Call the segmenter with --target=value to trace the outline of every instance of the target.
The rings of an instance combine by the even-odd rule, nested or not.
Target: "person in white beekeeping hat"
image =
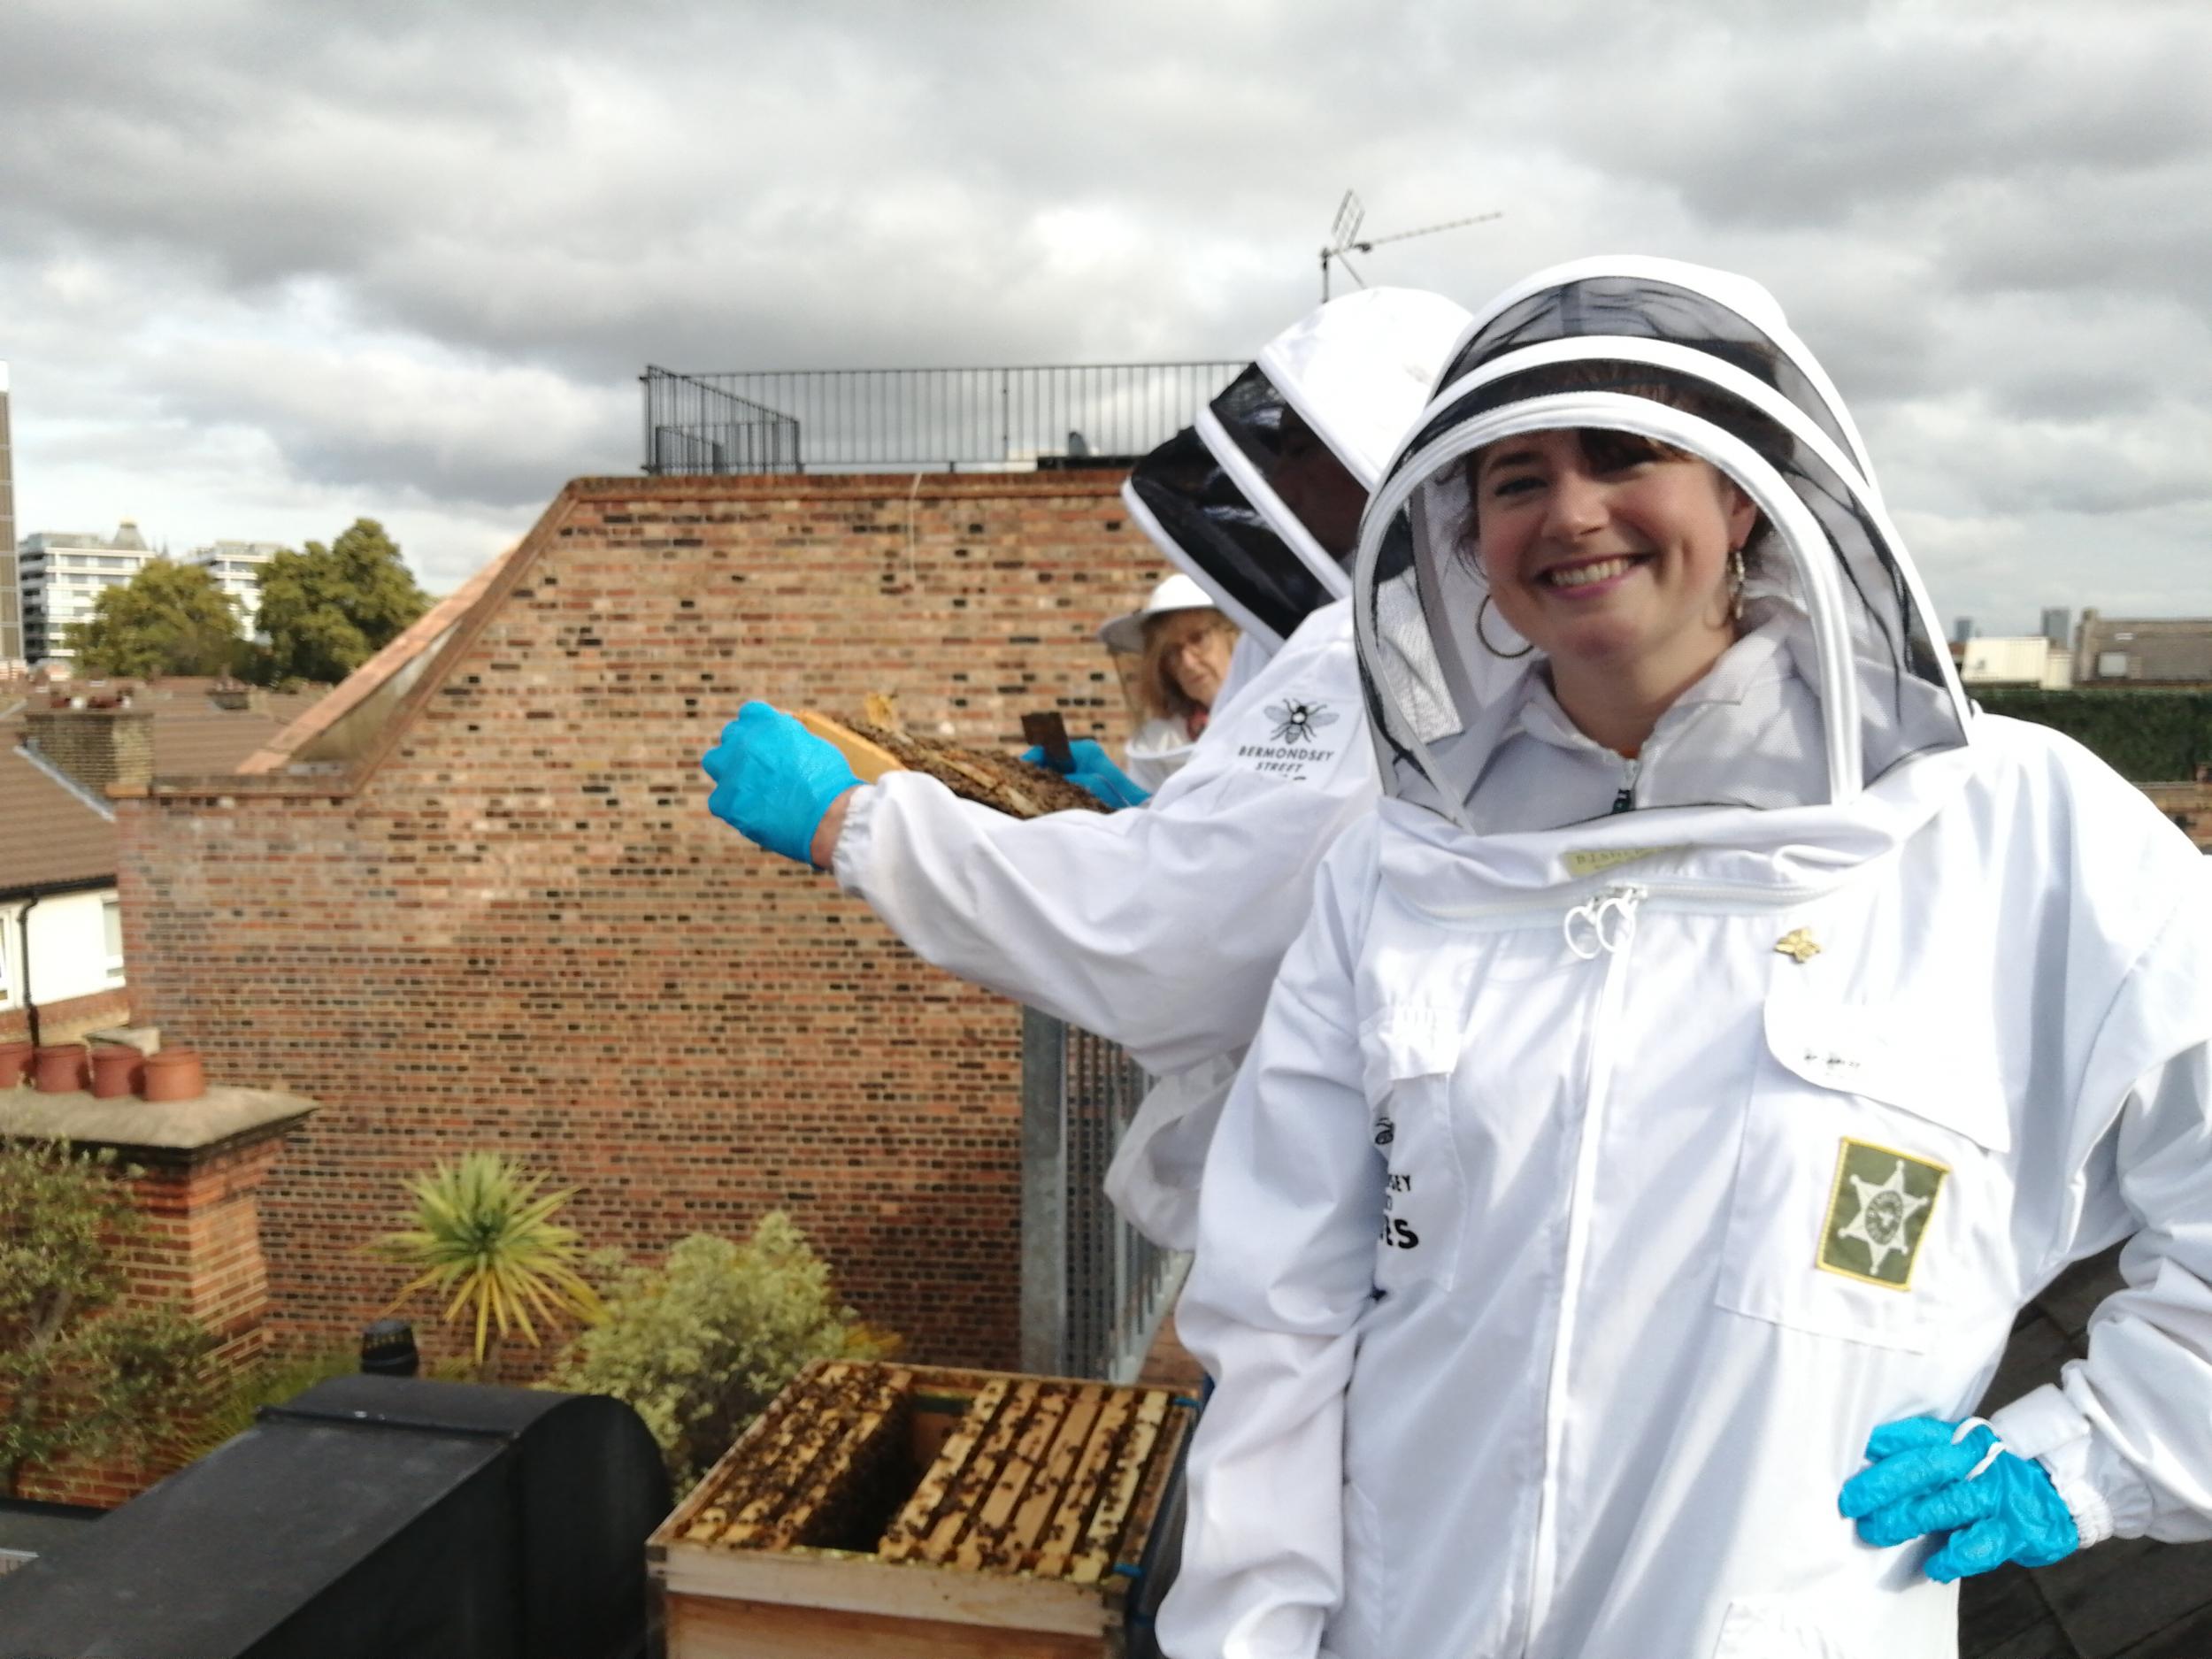
[[[1467,314],[1446,299],[1410,290],[1375,288],[1332,301],[1278,335],[1187,429],[1141,462],[1122,493],[1135,525],[1240,628],[1235,662],[1189,760],[1141,810],[1061,813],[1018,822],[959,798],[922,772],[896,772],[860,787],[835,751],[765,704],[748,704],[703,762],[715,781],[709,808],[761,846],[830,870],[927,961],[1123,1044],[1159,1081],[1121,1142],[1106,1187],[1123,1213],[1158,1243],[1186,1248],[1194,1236],[1196,1183],[1215,1116],[1285,948],[1304,918],[1314,866],[1333,834],[1373,807],[1379,788],[1371,744],[1363,737],[1346,567],[1365,495],[1413,419]]]
[[[1126,775],[1148,795],[1155,792],[1190,758],[1217,703],[1230,669],[1239,634],[1236,627],[1192,578],[1179,572],[1156,584],[1141,608],[1111,619],[1099,629],[1099,640],[1117,655],[1136,659],[1130,672],[1133,688],[1146,717],[1126,745]]]
[[[1957,1578],[2007,1563],[2042,1566],[2107,1537],[2212,1537],[2212,905],[2201,856],[2134,787],[2055,732],[1977,712],[1964,696],[1859,437],[1828,379],[1755,283],[1667,261],[1611,258],[1539,273],[1478,314],[1367,511],[1353,583],[1358,649],[1385,799],[1333,846],[1211,1143],[1179,1334],[1219,1383],[1192,1443],[1186,1555],[1157,1628],[1176,1658],[1948,1659],[1957,1652]],[[2066,1266],[2124,1239],[2124,1276],[2061,1381],[1978,1411],[2020,1308]]]

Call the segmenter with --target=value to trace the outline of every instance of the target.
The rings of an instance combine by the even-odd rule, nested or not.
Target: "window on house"
[[[16,984],[11,956],[11,941],[7,935],[15,932],[12,915],[0,916],[0,1010],[16,1007]]]
[[[2128,654],[2117,651],[2099,652],[2096,662],[2096,672],[2100,678],[2126,678],[2128,673]]]
[[[110,896],[103,900],[103,915],[107,975],[114,980],[123,978],[123,935],[119,897]]]

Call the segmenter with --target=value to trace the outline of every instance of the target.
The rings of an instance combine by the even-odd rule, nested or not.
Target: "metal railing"
[[[1031,1010],[1023,1010],[1022,1366],[1032,1372],[1127,1382],[1134,1379],[1179,1278],[1185,1257],[1156,1246],[1119,1217],[1103,1193],[1105,1172],[1151,1081],[1118,1045]]]
[[[1191,422],[1198,407],[1246,365],[1232,360],[986,368],[678,373],[649,365],[643,374],[645,470],[648,474],[925,469],[1009,471],[1124,460],[1142,455]]]
[[[650,475],[774,472],[799,471],[800,426],[791,417],[750,401],[706,380],[649,366],[641,379],[645,388],[645,472]]]

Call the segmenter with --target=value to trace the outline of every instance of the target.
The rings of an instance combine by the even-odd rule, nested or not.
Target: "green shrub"
[[[472,1152],[404,1183],[413,1202],[408,1229],[385,1235],[374,1247],[389,1258],[419,1270],[393,1301],[395,1309],[419,1289],[429,1288],[446,1300],[442,1319],[472,1324],[477,1381],[495,1379],[501,1342],[515,1329],[534,1347],[541,1341],[531,1314],[549,1324],[564,1317],[588,1321],[597,1317],[597,1298],[574,1268],[581,1249],[575,1230],[551,1220],[576,1189],[541,1194],[545,1179],[497,1153]]]
[[[1970,694],[1989,712],[2047,725],[2075,739],[2129,780],[2139,783],[2192,780],[2198,765],[2212,762],[2212,692],[2193,690],[2043,689],[2028,687],[1969,687]]]
[[[146,1230],[119,1174],[131,1176],[106,1152],[84,1156],[62,1145],[21,1141],[0,1146],[0,1496],[16,1496],[27,1472],[78,1459],[156,1457],[202,1407],[209,1336],[177,1302],[143,1307],[126,1301],[129,1259]]]
[[[771,1211],[744,1244],[701,1233],[673,1245],[660,1266],[624,1265],[618,1256],[593,1258],[607,1275],[602,1285],[603,1318],[580,1335],[545,1386],[618,1397],[636,1409],[657,1440],[679,1491],[687,1489],[731,1445],[744,1427],[804,1364],[819,1358],[879,1358],[897,1351],[898,1339],[866,1326],[835,1300],[828,1268],[787,1216]]]

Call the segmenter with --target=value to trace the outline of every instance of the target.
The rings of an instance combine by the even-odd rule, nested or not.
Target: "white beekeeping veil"
[[[1312,611],[1351,591],[1348,570],[1363,499],[1421,408],[1435,374],[1468,321],[1465,311],[1436,295],[1377,288],[1328,303],[1266,344],[1256,360],[1199,411],[1195,424],[1140,461],[1122,493],[1133,518],[1176,565],[1197,580],[1239,626],[1272,651]]]
[[[1471,322],[1368,509],[1354,579],[1358,647],[1386,787],[1473,827],[1466,808],[1542,656],[1500,657],[1522,644],[1491,611],[1488,650],[1475,634],[1483,587],[1473,551],[1468,458],[1502,438],[1554,428],[1612,428],[1658,441],[1705,459],[1732,479],[1763,514],[1763,578],[1747,593],[1765,610],[1796,612],[1806,677],[1819,693],[1828,803],[1846,805],[1884,772],[1914,756],[1964,743],[1970,712],[1917,575],[1884,508],[1858,434],[1824,370],[1788,328],[1774,299],[1748,279],[1671,261],[1616,257],[1553,268],[1512,288]],[[1801,805],[1751,788],[1720,805]]]

